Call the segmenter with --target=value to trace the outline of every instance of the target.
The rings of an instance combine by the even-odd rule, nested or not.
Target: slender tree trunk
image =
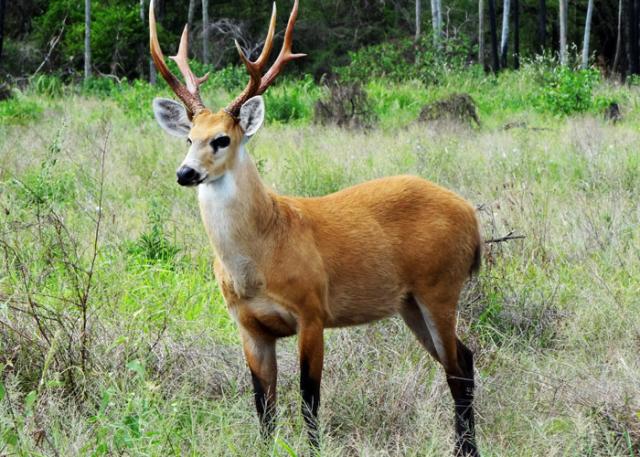
[[[478,22],[478,63],[484,66],[484,0],[479,0],[478,3],[479,7],[478,14],[479,19]]]
[[[190,32],[193,30],[193,26],[195,17],[195,13],[196,1],[194,0],[189,0],[188,11],[188,20],[187,22],[188,28]]]
[[[519,69],[520,63],[519,57],[520,55],[520,38],[519,34],[520,22],[520,13],[519,0],[513,0],[514,4],[513,6],[514,28],[514,64],[514,69]]]
[[[591,27],[592,17],[593,13],[594,1],[593,0],[589,0],[588,5],[586,19],[585,24],[583,44],[582,55],[582,68],[585,69],[588,67],[589,57],[589,46]]]
[[[148,56],[149,76],[149,81],[152,85],[156,83],[156,69],[151,58]],[[140,15],[143,26],[143,28],[146,28],[146,23],[145,4],[146,0],[140,0]],[[141,55],[145,56],[148,55],[148,51],[146,51]]]
[[[421,0],[416,0],[415,3],[415,42],[418,42],[420,38],[421,32],[421,14],[422,16]]]
[[[613,65],[612,66],[612,73],[616,73],[618,66],[621,53],[622,43],[622,35],[623,37],[622,28],[623,4],[623,0],[619,0],[618,7],[617,35],[616,43],[616,47]]]
[[[567,18],[568,0],[559,0],[559,11],[560,33],[559,41],[560,43],[560,47],[559,51],[560,55],[560,61],[561,65],[567,65],[568,61],[567,48]]]
[[[442,25],[441,0],[431,0],[432,20],[433,35],[434,45],[439,50],[441,45]]]
[[[202,15],[203,37],[203,63],[208,64],[209,62],[209,17],[208,12],[209,0],[202,0]]]
[[[538,19],[538,28],[537,33],[539,53],[542,54],[544,51],[546,43],[546,0],[539,0]]]
[[[497,34],[497,24],[496,17],[495,0],[488,0],[491,38],[492,64],[492,69],[494,73],[498,72],[500,68],[499,61],[498,49]]]
[[[638,24],[639,6],[637,0],[629,0],[628,17],[628,51],[629,69],[628,73],[632,75],[638,73],[640,69],[639,55],[638,30]]]
[[[85,0],[85,21],[84,60],[84,78],[86,82],[91,76],[91,45],[90,41],[91,31],[91,0]]]
[[[507,65],[507,53],[508,49],[509,27],[510,0],[503,0],[503,9],[502,28],[500,50],[501,67],[506,69]]]
[[[2,61],[3,63],[2,56],[3,45],[4,31],[4,19],[6,3],[5,0],[0,0],[0,69],[2,66]]]

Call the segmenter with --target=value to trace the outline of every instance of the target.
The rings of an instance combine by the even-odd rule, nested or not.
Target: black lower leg
[[[318,410],[320,399],[320,381],[314,378],[310,375],[309,364],[304,358],[301,362],[301,369],[300,386],[302,398],[302,413],[306,424],[308,428],[309,440],[312,446],[317,448],[319,444],[318,425]]]
[[[447,375],[447,380],[455,405],[456,439],[456,456],[479,456],[475,441],[475,430],[473,406],[474,388],[473,355],[471,351],[458,340],[457,343],[457,357],[461,375],[457,376],[451,375]]]
[[[269,438],[272,434],[275,428],[275,406],[263,384],[260,378],[252,371],[252,377],[254,392],[254,398],[257,412],[260,422],[262,434],[264,438]]]

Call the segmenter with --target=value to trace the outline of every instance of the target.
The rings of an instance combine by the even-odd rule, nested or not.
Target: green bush
[[[594,104],[593,91],[600,80],[600,74],[596,69],[574,70],[566,66],[557,66],[549,71],[545,71],[542,77],[542,86],[539,90],[536,99],[537,108],[544,112],[550,112],[557,115],[567,115],[576,112],[584,112],[590,110]]]
[[[41,74],[35,77],[31,82],[31,89],[37,94],[53,98],[61,96],[63,93],[64,86],[62,80],[58,76]]]
[[[265,99],[266,111],[267,120],[273,122],[310,121],[312,117],[314,104],[320,98],[320,89],[315,84],[311,75],[307,75],[302,79],[285,79],[275,86],[266,91],[264,95]]]
[[[42,107],[37,103],[33,101],[25,99],[21,97],[15,97],[0,102],[0,123],[9,125],[10,124],[25,124],[39,118],[42,112]]]
[[[180,250],[165,234],[164,223],[166,219],[166,209],[161,206],[157,201],[153,200],[148,215],[150,226],[149,230],[141,234],[137,240],[126,244],[126,250],[129,257],[137,263],[148,264],[153,264],[160,263],[169,266],[173,265],[176,256]]]

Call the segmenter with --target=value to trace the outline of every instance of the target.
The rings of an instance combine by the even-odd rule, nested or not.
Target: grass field
[[[200,220],[194,191],[177,186],[174,174],[187,146],[165,135],[149,116],[130,115],[122,108],[136,103],[70,94],[61,97],[23,96],[40,114],[0,125],[0,440],[0,455],[137,455],[144,456],[309,455],[299,410],[295,339],[279,343],[279,426],[276,438],[267,444],[260,441],[250,385],[234,324],[227,314],[211,270],[211,250]],[[470,282],[459,308],[459,334],[476,353],[478,441],[484,456],[640,456],[640,130],[638,89],[600,87],[597,91],[623,93],[626,120],[613,126],[594,114],[554,116],[527,109],[515,99],[496,108],[486,98],[479,101],[482,129],[447,122],[423,125],[410,122],[420,106],[400,104],[418,90],[410,87],[385,109],[390,113],[374,131],[347,131],[301,122],[268,122],[249,147],[267,183],[282,194],[321,195],[376,177],[405,173],[420,175],[460,193],[477,206],[485,240],[513,233],[525,238],[487,244],[482,272]],[[420,348],[399,318],[366,327],[328,331],[322,394],[323,456],[450,455],[453,444],[453,407],[442,369]],[[525,128],[502,129],[508,120],[526,124]],[[222,104],[225,94],[211,95],[210,99]]]

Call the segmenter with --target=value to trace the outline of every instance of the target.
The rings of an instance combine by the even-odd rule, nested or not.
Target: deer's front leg
[[[253,334],[245,331],[241,332],[244,354],[252,376],[256,409],[260,421],[263,437],[268,438],[273,432],[275,427],[276,405],[277,368],[275,344],[277,340],[269,335]]]
[[[323,325],[321,321],[316,320],[305,322],[300,322],[299,331],[300,380],[300,386],[302,398],[302,413],[309,430],[309,440],[314,447],[318,447],[318,409],[320,401],[320,388],[323,363]]]

